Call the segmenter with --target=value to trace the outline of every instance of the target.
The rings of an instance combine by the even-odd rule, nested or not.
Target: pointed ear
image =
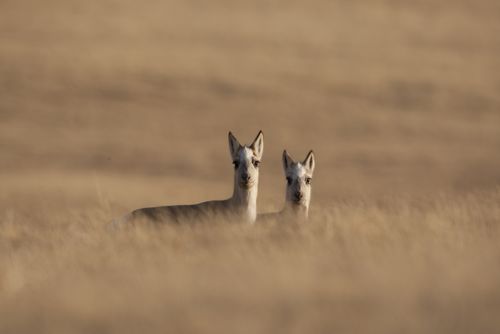
[[[241,146],[239,142],[234,135],[230,132],[229,131],[228,137],[229,145],[229,149],[231,156],[232,159],[235,159],[239,150],[241,147]]]
[[[262,158],[264,146],[264,138],[262,130],[261,132],[260,130],[258,134],[256,137],[250,147],[252,149],[259,160]]]
[[[306,157],[303,162],[303,165],[310,170],[311,174],[314,170],[315,166],[315,159],[314,152],[311,150]]]
[[[292,158],[285,149],[283,152],[282,160],[283,164],[283,168],[286,174],[286,171],[294,162]]]

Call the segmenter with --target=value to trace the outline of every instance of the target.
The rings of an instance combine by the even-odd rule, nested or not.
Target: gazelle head
[[[247,191],[258,185],[259,173],[259,165],[262,158],[264,146],[263,135],[262,131],[260,131],[251,145],[241,145],[233,134],[230,131],[228,136],[229,142],[229,148],[235,171],[235,186],[237,185],[239,189]]]
[[[295,162],[285,149],[283,153],[283,166],[286,178],[287,185],[286,186],[286,205],[290,206],[295,209],[304,210],[306,216],[307,218],[311,195],[311,190],[312,178],[315,166],[315,158],[312,150],[308,153],[305,159],[301,162]]]

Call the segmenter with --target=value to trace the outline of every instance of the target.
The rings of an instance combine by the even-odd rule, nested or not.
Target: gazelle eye
[[[307,185],[310,185],[312,181],[312,178],[308,177],[308,179],[307,177],[305,181]]]
[[[234,168],[237,169],[239,166],[239,161],[233,161]]]
[[[257,168],[259,167],[260,161],[256,160],[254,160],[253,163],[254,167]]]
[[[286,177],[287,184],[290,185],[291,185],[292,181],[291,177]]]

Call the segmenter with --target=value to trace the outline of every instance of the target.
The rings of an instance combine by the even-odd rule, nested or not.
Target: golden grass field
[[[116,1],[8,0],[0,2],[0,333],[496,333],[500,325],[500,2],[492,0],[347,1],[343,0],[277,1]],[[310,222],[300,225],[270,223],[251,226],[221,222],[211,225],[144,227],[115,231],[106,228],[111,220],[133,209],[152,205],[190,203],[230,196],[232,189],[232,168],[227,145],[227,131],[232,130],[242,142],[250,142],[261,128],[265,134],[265,150],[260,172],[259,212],[273,211],[283,206],[285,185],[280,156],[285,147],[297,160],[314,148],[317,157]]]

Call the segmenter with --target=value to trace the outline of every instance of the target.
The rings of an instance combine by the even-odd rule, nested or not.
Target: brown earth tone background
[[[499,331],[500,298],[499,197],[500,173],[500,2],[491,0],[401,1],[131,1],[5,1],[0,2],[0,329],[1,333],[218,332],[354,333],[489,332]],[[311,225],[299,227],[259,226],[226,226],[127,231],[115,236],[104,228],[111,219],[137,207],[191,202],[228,197],[232,190],[232,168],[227,145],[227,131],[232,130],[242,142],[250,142],[261,128],[266,136],[259,191],[259,212],[281,208],[285,185],[280,156],[285,147],[297,160],[314,148],[317,157]]]

